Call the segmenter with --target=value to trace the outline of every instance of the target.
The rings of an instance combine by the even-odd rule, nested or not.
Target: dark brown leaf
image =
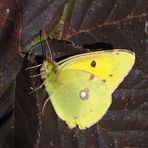
[[[13,108],[14,106],[13,105],[15,97],[15,83],[13,82],[7,89],[3,95],[3,96],[0,97],[0,138],[1,136],[0,141],[0,147],[3,148],[8,148],[10,147],[15,148],[14,135],[14,112]]]
[[[9,52],[3,50],[3,51],[0,52],[0,97],[2,96],[5,91],[9,86],[12,82],[13,81],[15,80],[18,73],[22,65],[22,60],[20,56],[18,54],[11,52],[7,51]]]
[[[47,105],[44,116],[42,117],[41,113],[43,102],[47,97],[44,91],[34,93],[35,97],[37,98],[39,126],[37,131],[30,132],[30,136],[26,131],[25,137],[30,145],[32,144],[38,147],[130,147],[148,147],[147,139],[148,119],[147,120],[148,112],[148,95],[147,91],[148,85],[148,81],[147,77],[148,73],[148,28],[148,4],[146,0],[116,0],[118,1],[113,0],[109,1],[105,0],[85,0],[67,1],[66,0],[60,1],[56,0],[56,1],[41,2],[33,1],[28,2],[24,1],[22,6],[23,12],[23,20],[22,31],[23,47],[27,47],[38,35],[40,29],[45,28],[46,32],[55,38],[62,39],[70,39],[77,45],[81,47],[95,49],[106,49],[106,47],[113,48],[125,48],[134,51],[136,55],[136,62],[133,69],[123,82],[118,88],[113,95],[113,102],[109,110],[99,123],[84,131],[78,129],[70,130],[64,122],[57,119],[50,103]],[[54,58],[60,58],[60,56],[65,56],[72,55],[76,53],[79,53],[78,50],[72,50],[71,46],[65,46],[71,49],[67,51],[64,47],[65,43],[59,44],[58,41],[49,41],[53,49],[58,47],[58,50],[51,51],[54,53]],[[34,86],[39,86],[40,83],[36,79],[32,81]],[[38,51],[39,46],[35,49],[33,46],[33,50]],[[27,114],[31,110],[26,110],[25,114]],[[30,121],[30,119],[26,117],[26,121]],[[34,141],[29,137],[35,137]],[[25,99],[24,98],[23,107],[25,103]],[[36,132],[38,132],[38,136],[36,136]],[[32,110],[34,110],[32,105]]]
[[[19,35],[18,31],[19,27],[19,11],[18,2],[16,1],[6,0],[4,1],[0,1],[0,147],[3,148],[15,148],[15,144],[14,129],[15,129],[14,124],[14,111],[15,91],[16,83],[15,83],[17,75],[22,65],[22,61],[21,57],[15,52],[18,51],[19,47],[18,48]]]
[[[67,1],[68,0],[53,0],[55,1],[50,0],[46,0],[43,2],[38,0],[38,1],[33,0],[27,1],[24,0],[22,4],[22,15],[23,13],[22,22],[22,36],[23,40],[22,41],[22,45],[25,46],[38,35],[39,35],[39,31],[44,28],[49,32],[51,32],[60,19],[63,9]]]

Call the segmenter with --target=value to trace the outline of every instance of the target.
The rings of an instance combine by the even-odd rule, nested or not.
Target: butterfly
[[[50,100],[59,118],[65,121],[70,128],[79,127],[79,129],[84,129],[88,128],[98,122],[103,116],[107,111],[111,104],[112,100],[112,94],[125,77],[129,72],[133,66],[135,61],[135,55],[132,51],[124,49],[112,49],[114,50],[109,50],[93,52],[75,55],[65,59],[57,63],[57,62],[49,60],[45,60],[42,65],[41,72],[41,77],[44,81],[44,85],[47,92]]]

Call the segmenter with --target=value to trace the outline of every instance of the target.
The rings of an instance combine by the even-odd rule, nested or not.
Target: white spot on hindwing
[[[85,100],[87,100],[89,96],[89,91],[86,87],[86,89],[80,91],[80,99]]]

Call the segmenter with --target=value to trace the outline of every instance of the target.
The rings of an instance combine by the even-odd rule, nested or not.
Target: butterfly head
[[[57,69],[57,65],[59,64],[55,63],[57,62],[46,60],[45,59],[40,70],[41,74],[41,78],[43,79],[48,78],[46,77],[52,74],[52,73],[56,73]]]

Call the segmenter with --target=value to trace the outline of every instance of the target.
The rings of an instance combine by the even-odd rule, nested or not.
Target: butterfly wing
[[[50,97],[55,110],[59,117],[63,120],[72,128],[78,125],[80,129],[84,129],[94,124],[99,120],[100,120],[105,113],[108,109],[111,103],[111,94],[117,87],[124,78],[128,73],[132,67],[135,61],[135,57],[134,53],[126,50],[111,50],[109,51],[102,51],[84,54],[79,55],[68,58],[60,62],[60,64],[55,71],[51,70],[51,69],[48,63],[44,64],[47,74],[43,77],[45,80],[45,87]],[[52,65],[52,63],[49,64]]]
[[[100,119],[102,118],[102,117],[108,109],[111,103],[111,95],[107,85],[104,82],[94,75],[88,72],[85,72],[81,70],[70,70],[66,69],[60,73],[56,78],[58,79],[52,83],[45,83],[46,89],[49,94],[51,101],[58,116],[68,124],[70,128],[74,127],[79,126],[80,129],[84,129],[87,127],[89,127],[94,124]]]
[[[91,73],[94,74],[104,81],[107,84],[109,88],[111,93],[114,91],[131,69],[135,61],[135,55],[133,52],[123,49],[114,49],[116,50],[101,51],[83,54],[71,57],[60,62],[61,65],[59,67],[60,70],[70,69],[83,70]]]

